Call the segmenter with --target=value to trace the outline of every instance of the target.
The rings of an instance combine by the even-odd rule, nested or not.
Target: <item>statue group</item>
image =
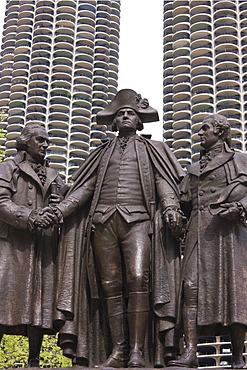
[[[97,124],[110,126],[119,134],[113,139],[108,139],[92,152],[73,176],[73,186],[66,186],[56,171],[49,167],[45,158],[49,140],[46,130],[40,125],[26,125],[16,142],[17,154],[14,159],[0,164],[0,289],[1,293],[0,312],[0,338],[4,333],[27,335],[29,339],[29,367],[39,366],[39,356],[43,334],[59,332],[59,344],[65,356],[72,358],[73,366],[132,367],[199,367],[196,353],[198,336],[230,333],[232,345],[232,368],[246,368],[243,352],[247,321],[247,270],[246,266],[247,248],[246,212],[247,208],[247,154],[232,151],[230,143],[230,125],[223,115],[213,114],[205,118],[198,133],[202,148],[200,160],[190,166],[186,174],[165,142],[153,141],[135,133],[142,129],[144,123],[158,121],[158,114],[141,95],[130,89],[123,89],[97,116]],[[185,251],[181,267],[180,241],[185,239]],[[178,358],[181,335],[184,335],[185,348]]]

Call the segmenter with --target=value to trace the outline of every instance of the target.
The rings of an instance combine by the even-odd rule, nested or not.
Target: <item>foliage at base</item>
[[[0,345],[0,368],[4,369],[17,368],[23,368],[27,367],[28,357],[28,339],[22,336],[8,335],[4,335]],[[62,351],[57,345],[57,336],[45,335],[44,337],[40,355],[40,366],[44,368],[72,367],[71,360],[62,355]]]

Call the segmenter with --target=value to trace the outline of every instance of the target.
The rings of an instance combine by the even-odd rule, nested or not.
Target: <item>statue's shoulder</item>
[[[238,152],[234,152],[233,160],[238,163],[240,163],[247,164],[247,153]]]
[[[11,160],[4,162],[0,163],[0,179],[5,181],[10,182],[13,176],[14,171],[17,167],[16,163],[12,160]]]
[[[170,152],[170,149],[168,145],[163,141],[154,140],[144,137],[141,136],[141,140],[145,141],[148,145],[152,146],[157,149],[163,150],[166,149],[164,150],[169,150]]]

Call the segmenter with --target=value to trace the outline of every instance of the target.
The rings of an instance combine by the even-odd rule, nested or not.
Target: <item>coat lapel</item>
[[[214,157],[203,170],[201,173],[201,175],[205,174],[207,172],[214,170],[219,167],[223,165],[227,162],[233,157],[234,153],[235,152],[223,152]]]
[[[18,164],[18,165],[21,171],[22,171],[32,178],[39,186],[41,190],[43,198],[45,198],[47,192],[49,188],[52,181],[54,181],[57,176],[57,171],[51,168],[47,167],[46,166],[46,170],[47,176],[45,185],[43,186],[38,176],[31,166],[29,162],[28,161],[24,161],[19,163]]]
[[[189,173],[198,177],[210,171],[214,170],[219,167],[223,165],[227,162],[233,157],[234,153],[233,151],[228,151],[230,152],[224,152],[219,154],[212,159],[203,170],[204,171],[200,172],[200,161],[198,161],[190,166],[188,172]]]

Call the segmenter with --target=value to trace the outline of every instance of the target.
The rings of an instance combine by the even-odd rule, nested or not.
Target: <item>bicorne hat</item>
[[[106,108],[105,108],[96,115],[97,124],[102,125],[111,125],[114,118],[118,110],[124,108],[130,108],[134,110],[138,115],[143,123],[159,121],[159,118],[157,110],[149,106],[149,103],[147,99],[143,99],[140,94],[137,94],[134,90],[128,89],[121,89],[116,95]]]

